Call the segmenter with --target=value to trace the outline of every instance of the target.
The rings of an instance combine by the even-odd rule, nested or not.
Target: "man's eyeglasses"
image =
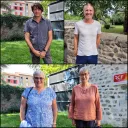
[[[37,79],[43,80],[45,78],[41,77],[34,77],[35,80],[39,80]]]

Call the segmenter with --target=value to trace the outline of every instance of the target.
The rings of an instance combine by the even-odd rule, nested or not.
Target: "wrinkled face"
[[[89,72],[81,72],[80,75],[80,79],[82,83],[88,82],[89,80]]]
[[[33,77],[35,85],[37,87],[42,87],[42,85],[44,85],[45,78],[44,74],[37,74],[39,75],[34,75],[34,79]]]
[[[33,10],[34,16],[38,17],[42,15],[42,11],[36,7],[35,6]]]
[[[88,5],[84,6],[83,12],[84,10],[84,15],[85,19],[92,19],[94,14],[94,10],[92,6],[91,5]]]

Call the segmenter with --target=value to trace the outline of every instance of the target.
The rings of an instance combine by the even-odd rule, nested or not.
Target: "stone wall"
[[[128,42],[127,39],[127,35],[111,33],[104,33],[104,31],[101,35],[101,41],[100,45],[98,49],[99,54],[98,63],[107,64],[107,63],[109,64],[114,63],[112,64],[119,63],[117,64],[121,63],[126,64],[127,62],[127,53],[128,51],[127,46]],[[65,54],[66,52],[65,59],[66,57],[65,63],[75,63],[75,60],[76,58],[73,53],[74,45],[73,41],[74,37],[74,25],[75,21],[71,22],[67,21],[65,21],[65,29],[64,40],[66,48],[65,49]]]
[[[103,118],[101,123],[104,124],[111,124],[116,127],[126,127],[127,125],[127,99],[128,101],[127,92],[127,82],[118,84],[113,81],[113,75],[125,73],[127,72],[127,65],[123,64],[118,65],[116,64],[108,65],[103,64],[105,65],[99,64],[101,65],[83,65],[89,70],[90,74],[90,82],[97,85],[99,90],[101,103],[103,112]],[[49,78],[50,87],[54,89],[56,91],[57,97],[57,101],[59,109],[60,110],[65,110],[67,105],[69,104],[69,100],[71,96],[71,91],[73,86],[77,85],[79,82],[78,72],[80,68],[80,66],[75,66],[77,67],[70,68],[61,72],[59,72],[55,74],[50,75]]]

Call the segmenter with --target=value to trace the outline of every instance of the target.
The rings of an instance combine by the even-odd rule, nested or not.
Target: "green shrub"
[[[104,27],[104,28],[109,29],[110,27],[110,25],[109,24],[105,24]]]
[[[19,100],[21,97],[21,93],[23,92],[24,88],[16,87],[15,87],[8,85],[2,85],[0,86],[1,90],[1,96],[3,93],[4,98],[6,98],[8,102],[11,98],[11,94],[15,94]]]
[[[23,16],[18,16],[11,14],[6,14],[4,15],[0,15],[1,19],[1,26],[4,26],[9,28],[10,30],[16,22],[17,25],[18,23],[18,26],[23,26],[23,24],[27,19],[28,21],[29,17]]]
[[[123,25],[124,24],[124,20],[125,14],[121,12],[117,12],[119,13],[116,13],[112,15],[112,21],[114,25]]]
[[[1,113],[10,113],[19,112],[20,107],[20,103],[21,95],[24,89],[24,88],[19,87],[15,87],[8,85],[1,85],[0,89],[1,87]]]
[[[4,15],[0,15],[1,17],[1,39],[2,41],[6,41],[9,40],[7,41],[17,40],[15,41],[19,40],[23,40],[24,38],[24,34],[23,29],[25,21],[26,21],[30,18],[28,17],[22,16],[18,16],[10,14],[6,14]]]
[[[64,19],[67,20],[81,20],[83,18],[81,16],[69,15],[71,14],[65,13],[64,15]]]

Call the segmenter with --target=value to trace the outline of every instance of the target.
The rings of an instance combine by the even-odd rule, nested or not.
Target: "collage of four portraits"
[[[128,54],[127,45],[128,44],[127,37],[128,29],[127,2],[121,1],[116,2],[112,0],[106,1],[105,0],[99,1],[92,0],[90,1],[84,0],[80,1],[74,0],[53,0],[51,1],[14,1],[6,2],[2,1],[1,6],[1,65],[2,73],[1,78],[2,101],[1,105],[2,119],[4,123],[4,113],[19,112],[18,116],[20,117],[14,127],[65,127],[87,128],[122,127],[127,127],[127,102],[128,98],[127,93],[127,82],[128,78],[127,67],[127,52]],[[15,90],[8,99],[5,91],[10,89]],[[9,73],[8,67],[12,66],[15,73]],[[27,74],[22,73],[26,70]],[[32,72],[30,76],[30,68]],[[2,126],[7,126],[2,123]],[[7,68],[5,73],[5,68]]]

